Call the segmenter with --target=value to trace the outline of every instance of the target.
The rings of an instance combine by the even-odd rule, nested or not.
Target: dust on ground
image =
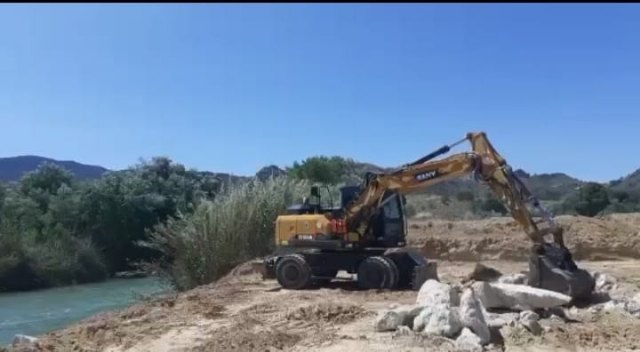
[[[455,351],[454,342],[446,338],[374,332],[373,325],[377,312],[398,305],[415,303],[416,291],[358,290],[353,283],[336,280],[327,287],[296,291],[281,289],[275,280],[265,280],[247,264],[234,269],[229,275],[215,283],[176,295],[169,295],[142,302],[127,309],[98,315],[58,331],[41,336],[36,351],[172,352],[183,351],[315,351],[338,352],[377,351]],[[432,258],[437,258],[440,281],[458,284],[472,272],[476,263],[481,259],[483,264],[507,275],[528,270],[526,262],[517,260],[526,258],[529,243],[516,224],[506,219],[491,219],[481,221],[437,221],[412,223],[410,244],[421,247]],[[575,311],[573,323],[544,322],[549,328],[539,337],[521,329],[509,328],[502,331],[503,343],[487,349],[498,351],[626,351],[640,348],[640,320],[614,312],[590,312],[587,308]],[[578,265],[590,271],[598,271],[612,275],[618,279],[625,294],[633,295],[640,291],[640,263],[632,249],[639,248],[640,214],[626,214],[597,219],[587,219],[579,217],[560,217],[560,223],[568,227],[567,242],[577,250]]]

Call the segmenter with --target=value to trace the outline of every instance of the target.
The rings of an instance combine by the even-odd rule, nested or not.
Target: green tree
[[[577,201],[574,208],[578,214],[591,217],[595,216],[607,207],[610,203],[608,193],[605,187],[597,183],[590,182],[581,187],[580,191],[578,193]]]
[[[63,168],[52,163],[45,162],[34,171],[27,174],[21,179],[20,186],[20,190],[23,194],[28,195],[35,190],[40,190],[50,194],[56,193],[59,188],[64,185],[69,186],[72,184],[73,176],[70,172]]]
[[[300,163],[295,161],[290,171],[291,175],[296,178],[309,180],[315,182],[330,184],[336,184],[342,181],[346,174],[347,162],[344,158],[336,156],[329,157],[325,156],[314,156],[306,159]]]

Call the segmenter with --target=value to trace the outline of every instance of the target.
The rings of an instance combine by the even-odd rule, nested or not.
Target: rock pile
[[[420,289],[414,305],[402,306],[379,313],[375,323],[375,331],[395,331],[399,335],[415,334],[443,336],[455,340],[455,347],[461,351],[482,351],[484,346],[493,342],[492,329],[499,329],[506,325],[514,326],[519,325],[536,335],[544,331],[539,323],[540,316],[532,310],[557,307],[570,303],[571,297],[559,293],[518,284],[478,281],[464,288],[454,286],[434,280],[427,280]],[[498,309],[507,310],[502,313],[491,312],[486,309]]]

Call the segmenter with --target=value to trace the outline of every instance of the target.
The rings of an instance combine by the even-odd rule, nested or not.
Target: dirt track
[[[394,304],[410,304],[415,302],[416,292],[359,291],[351,284],[337,282],[328,288],[294,291],[280,289],[275,281],[264,281],[245,264],[215,284],[201,287],[174,297],[167,297],[139,304],[126,310],[99,315],[63,330],[42,337],[39,351],[108,351],[112,352],[175,351],[314,351],[341,352],[372,351],[453,351],[453,343],[447,339],[410,336],[396,336],[392,333],[375,333],[372,327],[377,312]],[[451,222],[439,221],[414,223],[409,240],[413,245],[426,246],[425,251],[438,259],[440,280],[447,282],[458,282],[474,269],[475,261],[450,261],[485,258],[482,263],[508,274],[526,270],[526,263],[504,260],[524,258],[528,247],[525,236],[506,219],[491,219],[483,221],[467,221]],[[578,322],[572,323],[545,322],[548,330],[541,336],[534,336],[524,330],[503,331],[504,342],[498,342],[489,350],[526,351],[624,351],[640,348],[640,321],[615,312],[592,313],[587,309],[567,309]],[[637,247],[640,228],[640,214],[614,216],[603,220],[560,217],[561,224],[571,224],[567,242],[578,250],[575,254],[577,258],[627,257],[623,260],[581,261],[579,265],[589,270],[595,270],[611,274],[624,283],[620,288],[629,296],[640,291],[640,260],[629,258]],[[584,242],[577,248],[579,234]]]

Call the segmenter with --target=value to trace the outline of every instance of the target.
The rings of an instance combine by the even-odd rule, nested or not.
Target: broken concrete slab
[[[457,291],[447,284],[429,278],[421,287],[417,295],[416,304],[420,306],[426,306],[443,304],[451,306],[455,306],[455,303],[459,302],[459,299]]]
[[[465,327],[461,333],[458,337],[455,342],[456,351],[465,352],[482,352],[483,349],[480,337],[474,334],[470,329]]]
[[[524,285],[476,282],[472,286],[478,298],[485,308],[489,309],[494,308],[506,308],[514,310],[530,310],[542,308],[547,308],[564,305],[570,303],[572,299],[571,297],[557,292],[528,286]]]
[[[462,294],[460,300],[460,318],[463,326],[471,329],[471,331],[481,339],[481,343],[485,344],[489,342],[491,337],[490,331],[484,316],[483,311],[484,310],[481,303],[477,298],[473,290],[468,287]]]

